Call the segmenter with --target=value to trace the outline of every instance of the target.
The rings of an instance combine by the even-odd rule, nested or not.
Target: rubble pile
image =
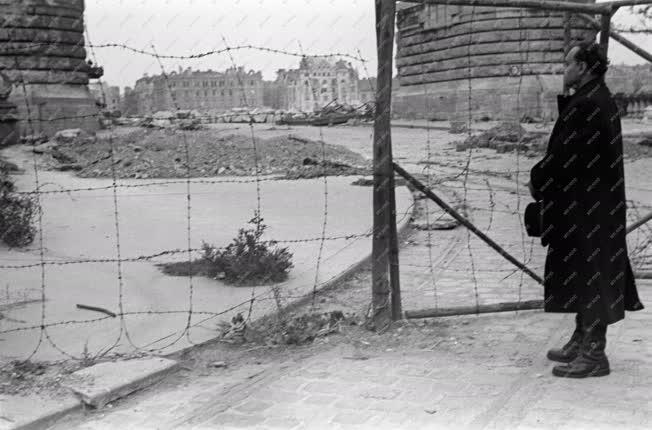
[[[257,164],[260,175],[281,175],[293,179],[313,177],[323,175],[351,175],[370,174],[370,162],[360,155],[342,146],[327,144],[290,135],[264,139],[255,138],[256,148],[255,152],[251,136],[236,134],[225,135],[216,130],[198,130],[190,132],[177,130],[145,129],[141,128],[124,135],[100,138],[70,131],[59,134],[53,140],[34,147],[32,151],[43,155],[48,167],[59,170],[75,170],[80,177],[112,177],[114,169],[117,178],[170,178],[187,177],[189,168],[191,177],[231,176],[255,176]]]
[[[505,153],[517,150],[524,152],[526,156],[537,156],[546,149],[546,142],[547,136],[536,133],[528,132],[518,124],[506,122],[481,133],[481,134],[470,136],[462,142],[453,142],[459,152],[468,150],[470,148],[486,148],[493,149],[498,153]]]

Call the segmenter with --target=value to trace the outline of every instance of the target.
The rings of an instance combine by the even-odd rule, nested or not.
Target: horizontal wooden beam
[[[511,302],[473,306],[466,306],[446,308],[428,309],[409,311],[405,311],[405,317],[409,319],[424,318],[441,317],[463,315],[468,315],[485,313],[506,312],[521,310],[534,310],[543,308],[543,300],[529,300],[531,301]]]
[[[646,60],[652,63],[652,54],[627,39],[618,33],[610,29],[610,37],[629,49]],[[596,29],[601,29],[601,24],[596,20],[590,16],[585,14],[576,14],[579,18],[592,25]],[[652,4],[652,0],[647,0],[651,2]]]
[[[446,5],[480,6],[483,7],[502,7],[525,8],[563,11],[580,12],[598,14],[610,14],[612,11],[612,6],[603,6],[608,3],[590,4],[557,1],[531,0],[408,0],[407,3],[437,4]]]
[[[616,0],[618,1],[604,2],[600,4],[612,8],[617,8],[631,6],[641,5],[652,4],[652,0]]]

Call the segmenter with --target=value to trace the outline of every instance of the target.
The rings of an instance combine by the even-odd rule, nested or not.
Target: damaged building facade
[[[301,61],[298,69],[278,69],[276,83],[282,90],[280,105],[282,109],[310,112],[317,110],[334,101],[340,104],[356,105],[360,104],[359,83],[358,71],[351,64],[343,60],[331,61],[322,58],[304,57]]]
[[[469,115],[474,119],[514,119],[529,116],[534,118],[549,119],[556,115],[556,95],[561,91],[564,62],[565,32],[565,13],[531,9],[480,7],[428,4],[402,6],[397,15],[397,53],[396,60],[400,85],[393,92],[393,112],[396,116],[466,121]],[[570,19],[570,42],[595,37],[596,31],[578,19]]]
[[[88,88],[89,79],[102,77],[103,69],[87,62],[84,35],[84,0],[0,0],[2,15],[0,22],[0,68],[11,84],[11,91],[7,100],[16,105],[21,135],[37,132],[52,134],[58,130],[68,128],[82,128],[88,131],[93,131],[99,128],[99,108]]]
[[[204,71],[194,70],[190,68],[177,70],[165,75],[144,76],[136,81],[131,97],[135,98],[136,110],[138,114],[145,115],[154,113],[158,111],[173,111],[178,108],[183,109],[196,110],[200,112],[222,112],[233,108],[258,107],[263,106],[263,83],[261,71],[246,70],[242,67],[233,67],[221,72],[210,70]],[[128,98],[126,90],[124,96]]]

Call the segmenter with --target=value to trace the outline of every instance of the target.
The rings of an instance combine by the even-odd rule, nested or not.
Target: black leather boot
[[[576,327],[569,341],[563,347],[549,350],[547,354],[547,359],[558,362],[568,363],[574,360],[578,356],[583,338],[583,333],[581,316],[578,312],[575,319],[576,323]]]
[[[585,335],[578,355],[571,363],[555,366],[552,371],[553,375],[560,377],[579,378],[584,378],[594,376],[604,376],[610,373],[609,363],[605,353],[606,343],[606,325],[598,325],[590,329],[585,329]]]

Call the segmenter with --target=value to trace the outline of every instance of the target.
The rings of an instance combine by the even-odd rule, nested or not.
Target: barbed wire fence
[[[38,339],[34,350],[24,359],[33,359],[46,342],[67,359],[79,360],[84,357],[63,347],[51,336],[49,329],[94,324],[119,319],[119,331],[114,339],[97,351],[97,356],[106,356],[118,347],[123,338],[129,343],[129,354],[159,353],[182,342],[192,346],[200,343],[191,337],[191,329],[237,312],[245,314],[247,322],[251,321],[255,310],[262,309],[281,313],[287,300],[308,299],[313,309],[321,287],[329,283],[332,279],[321,279],[320,272],[325,242],[347,242],[336,252],[341,252],[359,241],[373,236],[372,229],[343,235],[327,235],[329,215],[329,187],[323,126],[318,129],[322,160],[321,172],[315,176],[323,181],[322,191],[323,205],[319,236],[293,239],[279,238],[264,240],[268,244],[286,244],[319,243],[314,280],[306,293],[284,292],[285,282],[261,290],[252,286],[249,297],[233,305],[213,311],[195,309],[195,285],[192,273],[193,260],[203,249],[193,247],[193,215],[192,197],[198,193],[192,188],[200,184],[218,187],[223,184],[250,184],[256,186],[256,211],[261,217],[265,210],[261,203],[265,184],[297,181],[291,178],[263,176],[259,166],[259,142],[253,118],[248,118],[249,133],[254,161],[254,178],[230,179],[202,179],[191,176],[192,131],[180,130],[186,167],[185,177],[180,179],[123,183],[116,169],[113,125],[108,125],[109,149],[107,155],[111,162],[111,185],[46,190],[47,184],[39,180],[41,171],[37,155],[33,153],[34,189],[16,191],[21,195],[34,197],[37,207],[37,238],[38,262],[21,264],[1,264],[0,269],[6,272],[33,269],[40,270],[41,314],[38,323],[22,324],[9,328],[0,327],[0,336],[17,335],[38,330]],[[474,147],[468,147],[460,169],[456,160],[439,161],[431,127],[425,126],[425,164],[423,170],[428,188],[441,191],[459,200],[461,210],[471,220],[474,212],[487,219],[487,233],[505,226],[498,218],[502,215],[517,216],[520,236],[514,240],[512,249],[519,248],[526,263],[534,260],[534,241],[527,242],[521,217],[523,189],[525,185],[518,175],[529,172],[528,168],[521,169],[520,146],[515,149],[516,169],[472,168]],[[94,191],[111,191],[115,255],[86,258],[48,257],[49,252],[44,242],[44,211],[41,201],[46,196],[57,194],[82,194]],[[185,248],[166,249],[144,255],[126,256],[122,250],[120,189],[142,189],[144,195],[153,195],[145,190],[165,185],[185,185],[185,233]],[[98,263],[116,265],[117,312],[96,318],[47,321],[48,302],[52,294],[47,276],[47,268]],[[447,290],[451,293],[450,284],[440,282],[446,273],[460,273],[470,283],[472,294],[454,296],[469,301],[479,308],[484,290],[481,281],[489,274],[499,274],[504,281],[518,271],[517,300],[522,301],[523,272],[511,268],[499,267],[491,268],[475,255],[479,247],[472,243],[470,231],[466,229],[466,248],[468,259],[455,252],[463,244],[456,237],[453,248],[443,249],[435,244],[448,233],[431,230],[431,225],[443,217],[443,212],[437,219],[430,210],[431,202],[425,202],[427,264],[418,264],[411,260],[400,262],[402,266],[420,269],[425,276],[423,284],[431,286],[435,309],[446,301]],[[171,310],[126,310],[125,305],[123,263],[151,262],[166,256],[184,257],[188,267],[186,299],[187,306]],[[301,45],[298,52],[272,49],[250,45],[244,45],[186,55],[159,54],[153,45],[149,51],[120,44],[91,44],[86,30],[87,47],[95,59],[95,49],[124,49],[134,54],[150,56],[157,60],[175,111],[179,109],[162,59],[188,60],[214,55],[228,55],[233,66],[238,65],[231,53],[246,49],[301,58],[348,58],[361,64],[371,85],[365,59],[358,55],[338,53],[313,55],[304,53]],[[162,339],[166,343],[161,347],[159,339],[140,345],[132,338],[127,318],[139,316],[153,318],[171,315],[186,317],[181,327]],[[641,227],[635,236],[630,254],[635,267],[647,269],[651,264],[652,227],[648,224]],[[34,122],[103,117],[102,112],[34,119],[25,87],[29,82],[20,78],[28,116],[19,119],[26,122],[32,135],[36,134]],[[467,54],[467,140],[474,136],[472,112],[473,106],[472,55],[470,45]],[[630,219],[637,219],[648,209],[643,201],[629,201]],[[520,119],[522,114],[520,104],[523,74],[518,75],[515,115]],[[242,118],[242,114],[211,115],[212,120],[224,122]],[[529,43],[526,30],[524,43],[528,48],[519,50],[524,64],[529,63]],[[456,258],[462,258],[469,264],[469,268],[458,268],[450,263]],[[432,166],[442,167],[447,172],[435,180],[431,171]],[[424,106],[428,109],[429,91],[426,83],[422,83]],[[488,179],[502,178],[513,179],[512,184],[494,183]],[[245,86],[238,76],[242,100],[247,105]],[[310,92],[315,99],[321,95],[309,80]],[[645,29],[628,29],[633,33],[650,31]],[[424,161],[423,153],[413,161]],[[33,47],[42,47],[50,44],[36,43]],[[506,201],[506,196],[514,196],[515,200]],[[473,6],[472,23],[476,14]],[[504,209],[495,208],[499,203]]]
[[[309,292],[285,290],[290,280],[268,287],[252,287],[249,298],[231,306],[211,311],[195,309],[195,285],[192,266],[198,254],[205,249],[193,247],[193,187],[199,184],[214,186],[234,184],[251,184],[256,186],[256,211],[259,230],[264,210],[261,203],[264,184],[276,182],[285,183],[299,180],[280,176],[263,177],[258,161],[258,146],[254,119],[251,115],[248,122],[254,159],[253,178],[204,179],[191,176],[192,131],[181,130],[181,145],[185,156],[186,174],[181,179],[146,181],[139,183],[126,183],[122,181],[116,167],[116,137],[113,123],[105,124],[108,146],[106,157],[110,162],[110,185],[65,188],[56,184],[38,182],[41,168],[37,154],[32,152],[35,185],[33,190],[18,189],[17,194],[33,198],[37,205],[39,262],[20,264],[21,258],[16,258],[17,264],[0,264],[0,270],[6,272],[39,269],[41,274],[41,320],[32,324],[7,324],[7,320],[1,321],[0,336],[9,336],[34,331],[38,332],[38,341],[32,352],[25,357],[16,358],[31,360],[46,344],[62,355],[64,360],[80,360],[86,358],[87,351],[63,346],[48,332],[53,328],[76,327],[118,320],[119,328],[115,340],[111,339],[97,351],[97,357],[108,357],[112,351],[120,355],[164,352],[184,340],[184,345],[197,345],[195,339],[191,338],[191,329],[212,320],[237,313],[246,314],[246,322],[250,322],[255,311],[257,318],[268,312],[282,313],[286,300],[309,298],[313,309],[321,288],[334,280],[338,275],[325,279],[320,276],[320,266],[324,259],[324,245],[329,242],[344,242],[343,246],[327,258],[333,258],[358,242],[373,236],[372,229],[349,234],[327,235],[329,198],[326,145],[323,133],[320,126],[321,170],[312,176],[323,180],[323,218],[320,223],[321,234],[317,237],[264,239],[262,244],[302,244],[319,243],[319,248],[315,263],[315,277]],[[43,221],[44,210],[40,200],[47,195],[76,195],[82,199],[88,192],[110,192],[112,206],[114,255],[79,258],[52,255],[44,243],[45,225]],[[168,185],[185,185],[186,202],[185,209],[186,247],[162,250],[152,253],[125,257],[121,228],[124,216],[121,209],[121,190],[142,189],[142,195],[153,195],[146,190]],[[101,317],[86,319],[72,318],[61,321],[50,321],[46,312],[53,294],[47,276],[47,268],[89,264],[115,264],[117,313],[101,307],[80,305],[79,308],[107,314]],[[187,305],[174,310],[127,310],[125,293],[128,288],[123,267],[125,263],[151,263],[162,257],[185,257],[188,270],[186,294]],[[232,53],[239,50],[250,49],[271,54],[286,55],[304,58],[350,58],[364,64],[366,60],[360,57],[341,53],[311,54],[247,45],[228,47],[223,49],[188,55],[160,55],[153,44],[150,50],[138,49],[121,44],[92,44],[86,28],[86,47],[97,65],[95,49],[122,48],[134,54],[151,56],[157,61],[175,111],[180,109],[170,84],[162,59],[188,60],[214,55],[228,55],[235,68],[236,62]],[[162,338],[139,344],[134,337],[128,321],[128,317],[141,316],[153,318],[171,315],[185,316],[183,327]],[[100,119],[104,114],[100,111],[75,115],[54,115],[48,118],[35,117],[30,110],[28,92],[24,91],[27,117],[18,117],[18,121],[25,121],[30,125],[29,134],[36,137],[37,132],[32,123],[92,118]],[[228,122],[235,118],[242,120],[242,114],[229,113],[211,116],[210,121]],[[244,83],[238,75],[243,106],[249,106]],[[31,48],[38,49],[57,43],[32,43]],[[102,103],[106,107],[107,94],[100,84]],[[123,340],[128,343],[128,350],[116,351]],[[19,83],[24,87],[29,84],[28,80],[20,78]],[[249,275],[243,272],[240,281]],[[45,189],[52,184],[57,189]],[[301,275],[295,269],[293,276]]]

